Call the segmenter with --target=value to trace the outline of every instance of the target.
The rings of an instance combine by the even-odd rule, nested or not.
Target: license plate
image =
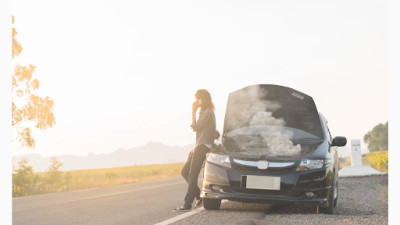
[[[253,189],[272,190],[280,190],[281,177],[263,176],[258,176],[248,175],[242,177],[242,187],[244,187],[248,189]]]

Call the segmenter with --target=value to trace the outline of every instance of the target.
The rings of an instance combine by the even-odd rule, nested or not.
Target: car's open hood
[[[318,112],[312,97],[290,88],[282,86],[266,84],[252,85],[230,93],[226,109],[223,134],[225,135],[232,131],[242,128],[266,125],[279,126],[293,128],[304,131],[322,140],[323,134]]]

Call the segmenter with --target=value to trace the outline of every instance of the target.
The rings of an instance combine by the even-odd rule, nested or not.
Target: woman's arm
[[[192,115],[192,123],[191,128],[192,126],[193,131],[198,131],[202,129],[211,119],[212,117],[211,113],[212,113],[210,109],[209,109],[204,112],[200,114],[198,119],[197,122],[194,114],[194,120]]]

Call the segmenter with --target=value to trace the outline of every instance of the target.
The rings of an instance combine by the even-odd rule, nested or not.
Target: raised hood
[[[246,87],[229,94],[225,117],[223,135],[223,144],[227,151],[246,157],[257,158],[278,158],[283,159],[303,157],[316,149],[323,139],[323,134],[319,115],[313,99],[309,96],[305,94],[290,88],[276,85],[261,84]]]
[[[252,85],[230,93],[226,109],[223,135],[236,129],[253,126],[262,125],[268,125],[290,127],[305,131],[323,140],[323,134],[318,112],[312,97],[291,88],[276,85],[264,84]]]

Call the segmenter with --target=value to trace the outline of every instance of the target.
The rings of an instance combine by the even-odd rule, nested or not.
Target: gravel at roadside
[[[297,224],[295,225],[307,224],[388,224],[388,175],[378,175],[380,176],[354,177],[339,178],[339,199],[333,215],[317,214],[316,207],[292,206],[284,205],[280,206],[265,204],[253,204],[228,201],[222,205],[220,210],[212,211],[204,211],[175,223],[176,225],[183,224],[232,224],[245,225],[284,224]]]

